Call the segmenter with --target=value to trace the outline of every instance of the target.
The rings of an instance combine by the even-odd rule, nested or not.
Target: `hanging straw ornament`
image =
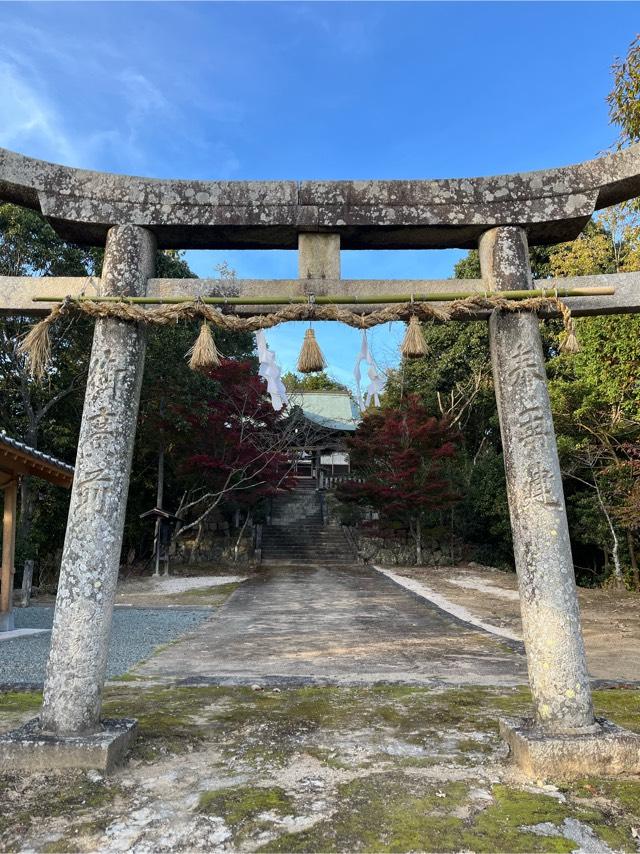
[[[580,352],[580,345],[575,332],[575,326],[572,318],[569,318],[565,323],[566,334],[560,345],[560,352],[567,354],[576,354]]]
[[[201,325],[199,334],[194,344],[187,352],[185,358],[189,358],[189,367],[193,370],[200,373],[207,374],[209,370],[219,367],[221,363],[220,355],[215,343],[209,324],[207,320],[203,320]]]
[[[305,374],[310,373],[319,372],[325,369],[327,365],[326,361],[318,344],[313,330],[310,326],[305,332],[305,336],[298,360],[297,366],[297,370]]]
[[[50,328],[65,310],[67,306],[67,300],[54,306],[49,315],[33,327],[18,346],[18,352],[26,357],[28,361],[30,374],[37,382],[42,380],[50,360],[51,351]]]
[[[401,353],[404,358],[419,358],[428,354],[428,346],[420,323],[415,315],[411,315],[401,347]]]
[[[575,324],[569,308],[565,303],[560,300],[556,297],[556,303],[557,307],[560,312],[564,326],[565,334],[560,343],[559,349],[561,353],[572,355],[580,352],[580,347],[575,330]]]

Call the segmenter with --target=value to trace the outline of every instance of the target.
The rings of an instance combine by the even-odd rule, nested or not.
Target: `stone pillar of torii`
[[[640,196],[640,149],[638,145],[606,157],[560,169],[483,178],[424,181],[251,182],[169,181],[90,172],[38,161],[0,149],[0,199],[39,210],[62,237],[87,245],[106,245],[102,278],[0,278],[0,313],[42,315],[54,303],[32,302],[33,297],[118,295],[270,297],[329,296],[350,297],[359,312],[374,309],[363,297],[373,294],[425,294],[443,291],[492,292],[533,288],[528,247],[575,239],[596,210]],[[564,498],[537,317],[530,313],[508,314],[477,309],[467,319],[489,319],[491,358],[501,430],[525,644],[534,710],[534,719],[500,724],[515,760],[534,778],[561,779],[586,773],[640,772],[640,738],[594,716],[578,606]],[[101,722],[101,705],[144,358],[144,332],[135,325],[107,317],[96,322],[60,578],[41,717],[20,730],[0,737],[0,762],[8,767],[111,766],[124,750],[135,722]],[[155,248],[244,249],[299,249],[299,276],[296,280],[170,280],[153,278]],[[479,248],[482,280],[345,280],[340,277],[340,249],[448,248]],[[565,300],[575,316],[640,311],[640,274],[629,273],[544,281],[550,288],[605,286],[616,288],[612,296],[570,296]],[[235,313],[247,315],[274,309],[249,304],[232,306]]]

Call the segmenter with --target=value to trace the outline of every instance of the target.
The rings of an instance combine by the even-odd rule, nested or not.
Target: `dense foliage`
[[[427,530],[442,526],[444,513],[456,500],[446,465],[455,455],[457,435],[447,420],[434,418],[417,395],[410,395],[396,406],[368,410],[354,435],[348,442],[352,464],[360,476],[357,480],[348,480],[338,488],[338,496],[343,502],[356,504],[375,512],[367,527],[379,535],[387,537],[399,529],[407,529],[415,543],[417,563],[421,563],[423,539]]]
[[[560,355],[557,344],[558,323],[541,323],[551,398],[566,495],[577,576],[584,583],[600,583],[610,578],[640,588],[637,553],[640,539],[640,315],[583,318],[576,321],[582,352],[573,356]],[[461,499],[453,509],[453,525],[457,539],[467,545],[467,554],[478,560],[512,566],[512,549],[500,435],[489,360],[487,326],[483,323],[426,325],[424,330],[431,354],[423,359],[405,362],[390,375],[383,406],[392,409],[402,405],[407,396],[418,397],[430,414],[446,417],[460,432],[459,448],[451,466],[451,475]],[[548,247],[531,247],[531,262],[534,278],[579,276],[640,270],[640,231],[636,204],[604,210],[574,242]],[[620,145],[640,140],[640,41],[631,44],[627,58],[614,66],[614,88],[609,98],[612,122],[620,126]],[[455,266],[456,278],[481,278],[478,252],[472,251]]]
[[[347,391],[346,386],[329,376],[325,370],[317,373],[302,375],[296,373],[290,372],[285,373],[282,378],[284,385],[288,392],[321,391]]]
[[[31,379],[25,360],[17,352],[18,343],[34,321],[30,317],[10,316],[0,319],[0,430],[68,462],[74,463],[94,324],[82,319],[52,329],[52,364],[43,384]],[[153,327],[148,332],[140,413],[131,480],[123,552],[131,557],[148,554],[154,526],[139,520],[139,515],[156,504],[157,456],[163,447],[170,451],[165,456],[165,507],[175,510],[185,489],[175,456],[171,453],[174,432],[166,403],[190,409],[199,401],[216,397],[219,383],[188,370],[184,357],[198,331],[191,323],[168,329]],[[7,204],[0,206],[0,275],[82,276],[100,274],[103,250],[77,248],[60,239],[44,219],[31,211]],[[70,493],[37,479],[23,478],[21,482],[17,554],[18,569],[26,557],[35,557],[45,580],[57,571]],[[253,359],[253,335],[219,332],[216,337],[220,350],[227,356]],[[158,277],[196,277],[179,252],[160,252],[156,260]]]
[[[418,560],[423,539],[445,519],[466,557],[511,566],[512,551],[499,428],[489,362],[487,326],[483,323],[449,323],[424,327],[431,354],[422,359],[404,362],[390,374],[381,412],[368,413],[352,445],[353,460],[364,481],[343,489],[342,498],[351,506],[370,508],[378,528],[407,529],[415,541]],[[159,458],[164,460],[164,506],[171,511],[188,504],[195,524],[202,512],[233,512],[259,503],[283,477],[282,441],[287,429],[264,401],[264,387],[256,375],[252,335],[216,332],[216,342],[226,359],[219,370],[206,377],[188,371],[183,357],[198,332],[191,323],[168,329],[150,328],[124,539],[124,556],[148,556],[154,528],[139,515],[155,505]],[[600,583],[610,578],[640,588],[637,553],[640,546],[640,315],[583,318],[575,322],[582,351],[573,357],[558,353],[558,322],[540,324],[578,578],[584,583]],[[9,316],[0,318],[0,430],[72,463],[75,457],[93,325],[81,318],[52,330],[52,365],[43,384],[33,382],[17,347],[32,318]],[[640,214],[638,202],[604,211],[571,243],[531,249],[532,268],[536,279],[640,270]],[[0,276],[89,276],[100,272],[103,250],[78,248],[62,240],[37,213],[6,204],[0,206]],[[68,492],[31,478],[22,478],[18,536],[18,567],[27,556],[36,558],[41,568],[57,568],[68,504]],[[612,123],[618,127],[620,147],[640,140],[640,40],[634,39],[625,58],[613,65],[613,88],[608,100]],[[308,377],[286,374],[283,380],[290,390],[344,390],[343,386],[324,373]],[[157,276],[195,277],[180,252],[160,252],[157,258]],[[478,252],[471,252],[455,266],[457,278],[479,278]]]

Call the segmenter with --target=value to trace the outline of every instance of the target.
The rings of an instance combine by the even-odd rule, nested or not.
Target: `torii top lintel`
[[[116,224],[137,224],[154,231],[160,248],[227,248],[296,249],[300,233],[319,232],[339,234],[344,249],[473,248],[482,232],[499,225],[519,225],[526,229],[531,244],[549,244],[576,238],[594,211],[640,195],[640,143],[618,153],[556,169],[478,178],[419,180],[325,181],[209,181],[153,179],[76,169],[31,158],[0,148],[0,199],[39,210],[62,237],[84,244],[104,245],[107,229]]]

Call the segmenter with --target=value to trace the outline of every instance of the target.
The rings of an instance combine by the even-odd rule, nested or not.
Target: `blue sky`
[[[610,66],[625,50],[640,27],[640,3],[294,3],[120,3],[0,3],[0,145],[37,157],[88,168],[162,177],[239,179],[420,178],[467,176],[550,167],[589,158],[609,148],[616,130],[609,126],[605,98],[611,86]],[[450,252],[344,252],[343,276],[358,278],[447,277],[460,253]],[[215,265],[226,260],[240,277],[295,277],[297,266],[294,252],[189,253],[190,264],[200,276],[213,275]],[[358,333],[335,324],[318,324],[317,334],[335,377],[349,382],[358,345]],[[293,324],[271,331],[268,337],[285,369],[293,368],[303,331]],[[379,327],[371,335],[372,349],[382,367],[394,364],[401,330]]]

